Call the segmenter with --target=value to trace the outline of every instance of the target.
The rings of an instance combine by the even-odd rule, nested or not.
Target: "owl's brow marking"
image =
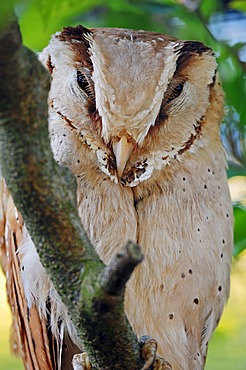
[[[176,69],[174,73],[174,77],[178,75],[184,69],[185,69],[194,57],[195,55],[202,56],[202,54],[206,54],[209,55],[214,56],[212,49],[206,46],[202,43],[197,41],[184,41],[180,46],[180,44],[176,47],[173,50],[179,54],[178,58],[176,62]]]
[[[90,41],[88,36],[92,36],[94,32],[80,25],[76,27],[67,27],[62,29],[61,33],[56,36],[58,38],[62,41],[68,43],[72,48],[72,50],[75,55],[76,61],[82,63],[83,66],[87,68],[92,72],[93,70],[93,65],[90,56]]]

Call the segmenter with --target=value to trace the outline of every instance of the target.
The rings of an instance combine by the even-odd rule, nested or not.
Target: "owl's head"
[[[215,90],[217,65],[211,49],[196,41],[182,41],[162,34],[121,29],[89,29],[80,26],[67,28],[53,36],[50,43],[40,56],[41,61],[46,65],[52,75],[52,81],[50,95],[50,131],[62,125],[75,132],[82,145],[92,151],[99,168],[113,180],[128,186],[134,186],[150,177],[153,171],[161,169],[173,161],[178,160],[188,151],[196,151],[199,146],[206,145],[206,140],[202,140],[203,130],[207,123],[208,112],[212,109],[212,96]],[[221,118],[221,114],[217,114],[214,124]]]

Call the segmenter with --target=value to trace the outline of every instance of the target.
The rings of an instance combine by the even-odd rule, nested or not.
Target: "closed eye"
[[[175,99],[182,93],[184,85],[184,82],[178,84],[172,89],[171,89],[169,94],[168,94],[166,99],[165,100],[165,104],[167,104],[171,101]]]
[[[87,78],[82,72],[78,71],[77,72],[77,80],[78,84],[83,91],[88,95],[90,94],[90,85],[87,79]]]
[[[89,101],[93,106],[94,108],[95,103],[95,99],[94,86],[93,82],[89,74],[81,72],[80,70],[77,70],[77,82],[81,90],[86,94],[89,99]]]

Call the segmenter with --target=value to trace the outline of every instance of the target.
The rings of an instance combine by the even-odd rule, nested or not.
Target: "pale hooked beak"
[[[127,162],[132,152],[134,146],[132,142],[126,135],[122,135],[119,140],[114,142],[113,145],[113,151],[115,156],[117,169],[118,178],[120,179],[122,175],[125,168]]]

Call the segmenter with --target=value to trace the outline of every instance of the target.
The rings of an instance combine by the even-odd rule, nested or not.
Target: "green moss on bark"
[[[127,253],[125,261],[127,267],[125,276],[123,268],[118,263],[118,270],[110,271],[110,267],[105,268],[88,239],[81,224],[77,211],[76,198],[76,181],[68,170],[60,166],[54,161],[48,138],[47,113],[47,103],[49,87],[49,75],[38,61],[34,53],[22,46],[20,33],[16,21],[12,21],[0,34],[0,147],[2,172],[17,207],[22,214],[27,227],[35,244],[41,260],[69,312],[78,334],[90,356],[94,369],[140,369],[142,361],[138,348],[138,341],[125,316],[123,306],[124,286],[134,268],[142,259],[141,252],[137,255]],[[114,274],[118,275],[113,278],[114,286],[108,281]],[[112,290],[109,295],[110,285]]]

